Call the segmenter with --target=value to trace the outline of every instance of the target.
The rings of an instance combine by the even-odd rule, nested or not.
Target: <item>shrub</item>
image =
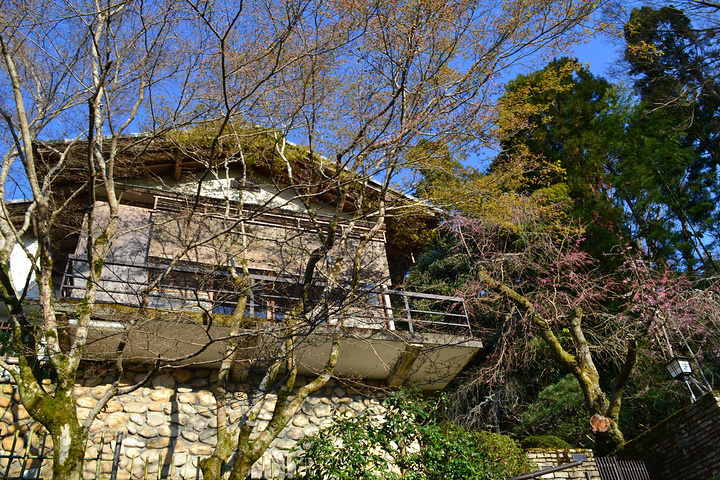
[[[450,424],[439,422],[433,405],[425,403],[414,393],[403,392],[389,396],[384,403],[386,411],[383,415],[361,414],[355,417],[339,416],[332,425],[313,436],[307,437],[300,442],[301,453],[297,460],[300,478],[308,480],[361,480],[384,479],[431,480],[486,480],[512,477],[532,470],[533,466],[516,442],[508,437],[487,432],[472,432]]]
[[[566,375],[557,382],[547,387],[541,391],[536,402],[530,405],[521,415],[521,421],[515,431],[518,436],[553,435],[577,447],[591,448],[594,442],[589,436],[590,431],[589,418],[585,405],[584,398],[575,378],[571,375]]]
[[[11,356],[15,354],[14,350],[14,346],[12,342],[12,335],[10,330],[0,330],[0,355],[11,355]]]
[[[524,449],[537,448],[560,449],[567,449],[572,447],[569,443],[555,436],[549,435],[539,435],[537,436],[531,436],[527,437],[520,442],[521,447]]]

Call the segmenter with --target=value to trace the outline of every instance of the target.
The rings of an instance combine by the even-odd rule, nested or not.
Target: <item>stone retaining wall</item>
[[[217,372],[206,369],[179,369],[170,374],[162,374],[153,378],[148,386],[126,395],[121,395],[111,399],[90,427],[87,458],[95,458],[104,437],[103,457],[112,459],[112,447],[118,432],[124,432],[119,478],[124,479],[143,477],[146,471],[156,477],[158,469],[162,468],[162,477],[196,479],[198,459],[209,454],[216,443],[216,430],[215,399],[208,389]],[[291,475],[295,470],[291,451],[301,437],[313,434],[332,421],[332,414],[346,411],[359,412],[369,409],[375,413],[382,413],[381,401],[367,394],[349,390],[331,381],[326,387],[307,399],[301,410],[281,433],[251,472],[252,478],[283,477],[285,472]],[[10,450],[16,432],[20,433],[15,452],[21,453],[30,439],[30,431],[39,432],[40,428],[20,403],[13,385],[4,384],[0,397],[0,440],[4,451]],[[234,381],[229,386],[233,396],[228,413],[230,422],[237,422],[252,404],[259,411],[257,419],[259,429],[263,429],[270,419],[275,400],[274,396],[253,397],[250,385]],[[87,418],[88,413],[105,391],[109,379],[96,372],[88,376],[75,387],[80,421]],[[146,374],[142,369],[127,374],[126,383],[139,381]],[[93,475],[98,467],[95,461],[85,461],[86,475]],[[99,468],[102,473],[109,474],[112,464],[110,460],[101,462]],[[35,432],[32,442],[36,448],[39,436]],[[49,470],[46,465],[42,476],[48,476]],[[299,379],[298,386],[302,385],[303,379]]]
[[[583,454],[587,456],[587,460],[582,463],[582,465],[564,470],[550,473],[539,477],[543,479],[586,479],[586,472],[589,473],[592,480],[600,480],[600,475],[594,457],[592,450],[580,449],[530,449],[526,451],[528,458],[538,465],[539,470],[550,467],[574,462],[572,454]]]
[[[707,394],[695,403],[691,404],[672,415],[655,426],[629,442],[614,454],[619,458],[625,460],[641,460],[658,472],[661,478],[671,479],[682,478],[709,478],[720,473],[720,392],[716,391]]]

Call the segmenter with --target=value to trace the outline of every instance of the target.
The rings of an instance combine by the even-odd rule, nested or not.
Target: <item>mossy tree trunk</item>
[[[600,455],[609,454],[624,444],[625,440],[618,424],[620,410],[622,402],[623,389],[636,362],[637,348],[635,339],[629,339],[626,357],[622,369],[610,384],[610,390],[607,394],[600,385],[600,376],[593,360],[589,344],[582,329],[583,311],[579,308],[573,308],[569,331],[576,354],[569,353],[562,345],[547,320],[538,315],[532,303],[524,296],[504,283],[496,280],[483,267],[479,267],[479,275],[482,281],[497,293],[511,301],[522,311],[537,330],[559,364],[571,372],[577,380],[584,396],[586,408],[591,416],[590,421],[595,440],[595,451]]]
[[[108,10],[96,4],[89,6],[77,38],[88,38],[87,44],[77,45],[77,57],[87,59],[78,78],[88,76],[73,90],[71,84],[53,85],[57,78],[73,77],[75,64],[69,59],[60,60],[61,68],[68,69],[53,75],[45,75],[46,63],[32,64],[33,55],[42,55],[42,43],[33,41],[33,33],[16,24],[0,33],[0,49],[15,108],[13,115],[0,108],[11,135],[14,146],[0,169],[0,198],[5,199],[11,158],[22,164],[23,173],[31,198],[22,217],[14,219],[6,207],[0,217],[0,299],[9,307],[13,346],[19,361],[14,365],[0,363],[14,378],[22,404],[33,418],[44,426],[53,439],[53,480],[80,480],[83,476],[83,466],[89,427],[110,398],[120,391],[117,381],[108,388],[81,423],[78,419],[74,390],[79,366],[84,356],[105,260],[118,229],[119,199],[116,195],[114,175],[118,137],[133,120],[144,94],[138,92],[138,103],[127,112],[125,125],[112,124],[107,114],[112,96],[107,90],[113,73],[128,67],[110,59],[115,34],[120,26],[116,21],[124,16],[127,3]],[[87,198],[86,213],[88,231],[85,260],[89,266],[82,296],[72,312],[57,312],[53,276],[55,272],[54,257],[58,232],[67,235],[68,225],[62,221],[73,200],[77,202],[79,198]],[[61,147],[50,147],[56,157],[40,158],[36,150],[43,127],[66,114],[71,107],[87,115],[84,130],[74,141]],[[27,288],[31,279],[29,274],[24,289],[13,285],[10,267],[10,254],[18,246],[24,250],[37,286],[38,306],[26,307]],[[58,195],[57,186],[53,184],[69,164],[78,160],[85,165],[76,191],[63,183],[67,196]],[[109,218],[102,224],[96,224],[94,212],[98,194],[102,194],[109,207]],[[31,253],[23,242],[27,237],[37,241],[37,254]],[[32,3],[22,15],[46,15],[44,10],[32,11]],[[113,125],[113,134],[107,137],[102,130]],[[85,145],[84,155],[72,146]],[[61,91],[62,101],[51,95]],[[62,24],[63,20],[53,19],[50,23]],[[31,106],[26,110],[26,99]]]

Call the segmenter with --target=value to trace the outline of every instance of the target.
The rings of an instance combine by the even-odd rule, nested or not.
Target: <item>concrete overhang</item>
[[[329,356],[333,338],[338,338],[340,347],[339,361],[334,376],[360,381],[375,380],[390,386],[412,385],[427,391],[440,390],[459,374],[483,346],[480,340],[468,336],[425,332],[353,327],[339,327],[331,325],[301,326],[289,331],[287,326],[281,322],[248,319],[238,335],[238,353],[234,371],[250,372],[282,356],[281,349],[286,336],[292,335],[294,351],[300,374],[310,376],[322,370]],[[151,310],[142,316],[137,308],[103,305],[97,305],[95,318],[90,323],[85,358],[91,361],[112,361],[117,358],[119,345],[126,344],[122,354],[128,363],[151,363],[158,359],[180,366],[198,365],[211,368],[219,366],[224,357],[230,330],[221,315],[212,320],[197,312]],[[57,312],[66,315],[66,327],[71,331],[76,329],[78,323],[73,318],[76,304],[57,304]],[[7,323],[6,312],[0,322]]]
[[[414,332],[374,328],[338,327],[330,325],[300,326],[290,332],[285,324],[279,322],[248,319],[238,336],[238,353],[235,370],[250,371],[284,355],[281,350],[285,338],[292,334],[294,353],[301,375],[312,375],[322,370],[329,356],[333,338],[338,338],[340,347],[339,361],[333,375],[361,381],[368,380],[384,381],[388,386],[411,384],[423,390],[438,390],[444,388],[470,361],[482,347],[482,341],[467,336],[426,332]],[[152,362],[159,358],[177,365],[201,365],[207,367],[218,367],[224,357],[230,330],[222,321],[210,321],[190,312],[166,311],[152,311],[144,316],[126,313],[125,309],[104,306],[98,309],[99,314],[91,323],[85,357],[89,360],[106,361],[115,360],[121,342],[127,343],[122,356],[130,363]],[[77,323],[71,319],[67,325],[72,329]]]

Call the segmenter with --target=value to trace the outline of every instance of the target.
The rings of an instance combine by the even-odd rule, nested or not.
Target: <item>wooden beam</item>
[[[424,346],[417,344],[406,344],[404,350],[400,355],[395,365],[386,379],[387,385],[391,387],[400,387],[408,381],[411,370],[421,351]]]

